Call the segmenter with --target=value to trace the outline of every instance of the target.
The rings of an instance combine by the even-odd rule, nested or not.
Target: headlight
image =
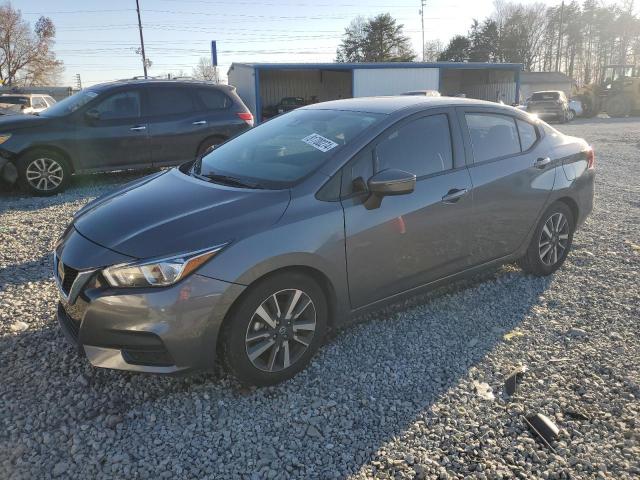
[[[112,287],[161,287],[171,285],[186,277],[218,253],[226,245],[220,245],[210,249],[193,252],[177,256],[126,264],[117,265],[103,269],[102,274]]]
[[[6,142],[12,136],[10,133],[6,133],[4,134],[0,134],[0,144],[2,144]]]

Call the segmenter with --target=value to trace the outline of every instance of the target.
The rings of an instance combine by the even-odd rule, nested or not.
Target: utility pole
[[[425,59],[425,42],[424,21],[424,9],[426,4],[426,0],[421,0],[421,7],[420,14],[421,12],[422,33],[422,60],[424,63]]]
[[[560,15],[559,31],[558,40],[558,48],[556,58],[556,62],[555,71],[559,73],[560,59],[562,46],[563,32],[563,20],[564,4],[564,0],[563,0],[561,4]]]
[[[147,62],[145,54],[143,35],[142,28],[140,12],[139,4],[139,0],[136,0],[136,5],[138,21],[141,49],[142,60],[143,64],[144,76],[145,80],[147,77]]]

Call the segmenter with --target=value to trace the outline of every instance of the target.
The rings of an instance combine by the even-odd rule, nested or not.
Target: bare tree
[[[438,58],[445,48],[444,44],[439,40],[429,40],[425,42],[425,49],[424,47],[425,56],[424,61],[429,62],[434,62],[438,60]]]
[[[40,17],[31,31],[28,23],[22,17],[20,10],[14,9],[9,2],[0,6],[0,81],[5,85],[42,85],[56,82],[62,70],[62,62],[56,60],[55,55],[52,49],[55,36],[55,26],[49,17]]]
[[[216,83],[219,83],[219,78],[218,69],[211,64],[211,60],[206,57],[201,57],[197,65],[193,69],[192,75],[195,79],[209,81]]]

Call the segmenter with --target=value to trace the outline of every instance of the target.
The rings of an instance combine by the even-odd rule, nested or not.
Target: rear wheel
[[[23,187],[36,195],[43,196],[48,196],[56,194],[64,190],[70,180],[71,172],[66,159],[56,152],[46,151],[42,150],[28,153],[21,158],[18,163],[19,178]]]
[[[258,386],[273,385],[292,377],[306,366],[321,344],[326,331],[328,310],[326,298],[320,286],[308,276],[297,273],[281,273],[268,278],[251,287],[227,320],[223,328],[221,342],[221,354],[223,363],[228,371],[243,383]]]
[[[549,275],[557,270],[565,260],[571,246],[575,227],[575,220],[571,211],[567,205],[561,202],[556,202],[547,209],[540,221],[532,238],[526,254],[517,262],[525,272],[538,276]]]
[[[576,117],[576,112],[572,109],[570,109],[568,113],[568,121],[573,121]]]

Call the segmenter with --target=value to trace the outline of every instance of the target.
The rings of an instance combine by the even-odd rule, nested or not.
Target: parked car
[[[562,265],[571,247],[574,232],[592,210],[594,186],[594,152],[584,140],[562,134],[545,123],[510,107],[475,100],[394,96],[340,100],[303,107],[253,128],[195,161],[135,181],[84,206],[54,248],[54,274],[61,296],[57,314],[62,330],[94,366],[155,373],[170,373],[213,366],[218,358],[242,382],[262,386],[286,380],[304,368],[324,340],[327,330],[337,328],[355,314],[491,266],[517,261],[526,273],[548,276]]]
[[[532,94],[531,98],[527,101],[527,111],[541,118],[552,118],[562,123],[567,123],[570,119],[569,101],[563,91],[540,91]]]
[[[436,97],[440,97],[441,95],[439,91],[435,90],[414,90],[416,91],[411,91],[403,93],[402,94],[402,95],[413,96],[419,96]]]
[[[584,112],[583,106],[581,100],[577,98],[569,99],[569,122],[577,117],[582,116]]]
[[[187,81],[131,80],[97,85],[81,91],[59,102],[35,116],[14,116],[0,119],[0,176],[9,181],[17,175],[24,187],[38,195],[51,195],[62,191],[68,183],[72,174],[128,169],[135,169],[176,165],[191,159],[254,125],[252,115],[232,87],[205,82]]]
[[[2,94],[0,97],[0,115],[30,114],[40,113],[57,102],[49,95],[40,94]]]
[[[277,106],[277,110],[278,114],[281,114],[298,108],[305,105],[305,100],[301,97],[283,97]]]

